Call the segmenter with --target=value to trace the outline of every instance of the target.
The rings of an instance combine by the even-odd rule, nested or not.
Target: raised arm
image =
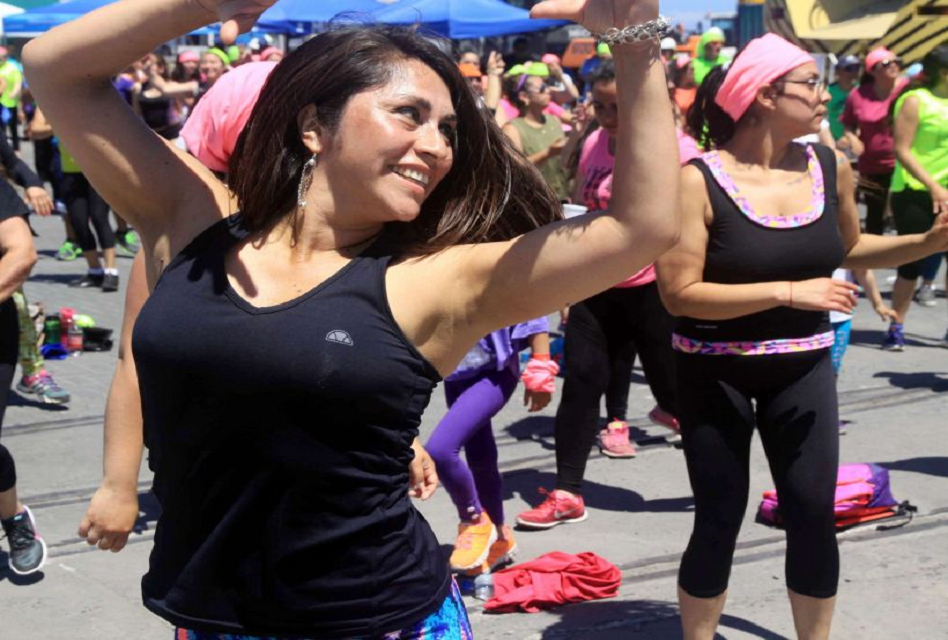
[[[445,272],[453,274],[462,328],[474,338],[496,328],[541,316],[609,288],[650,264],[676,241],[678,233],[677,201],[667,196],[678,191],[677,143],[661,64],[654,43],[615,46],[620,122],[616,151],[615,177],[610,211],[552,224],[507,242],[455,249],[447,259],[456,261]],[[535,5],[533,16],[577,20],[594,32],[646,22],[659,17],[656,0],[556,0]]]
[[[130,212],[130,220],[143,235],[146,251],[161,245],[165,253],[175,254],[197,233],[220,217],[229,205],[229,192],[205,168],[153,134],[114,90],[110,80],[130,62],[140,58],[163,43],[220,19],[213,9],[225,3],[219,0],[125,0],[105,7],[55,29],[25,46],[23,58],[33,93],[57,133],[100,194],[117,210]],[[238,12],[245,23],[273,2],[265,0],[227,0],[228,10]],[[236,24],[227,29],[236,36]],[[155,256],[159,261],[169,256]]]

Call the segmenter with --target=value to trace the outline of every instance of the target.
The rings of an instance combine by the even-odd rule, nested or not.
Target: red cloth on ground
[[[496,613],[513,612],[519,610],[532,613],[562,604],[613,597],[617,595],[622,576],[616,566],[591,552],[586,552],[575,555],[559,552],[552,552],[535,559],[498,572],[494,574],[494,597],[485,604],[485,610]]]

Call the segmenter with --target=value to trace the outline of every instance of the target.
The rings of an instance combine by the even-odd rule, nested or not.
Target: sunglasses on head
[[[885,59],[876,64],[874,68],[884,67],[882,68],[887,68],[894,64],[896,65],[900,64],[898,59]]]

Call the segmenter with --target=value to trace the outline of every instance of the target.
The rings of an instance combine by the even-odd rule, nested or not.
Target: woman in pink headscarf
[[[695,524],[679,573],[679,597],[685,638],[712,639],[725,602],[732,558],[748,498],[750,445],[754,428],[758,428],[779,495],[787,533],[786,578],[798,637],[811,639],[828,638],[835,601],[839,567],[833,509],[838,457],[838,406],[829,350],[833,343],[827,311],[850,312],[856,303],[857,287],[830,277],[836,267],[869,268],[890,266],[931,254],[948,244],[948,218],[942,218],[928,234],[895,238],[860,234],[851,168],[826,146],[796,144],[793,139],[819,131],[829,97],[817,66],[808,53],[770,33],[751,42],[729,67],[712,70],[699,90],[688,120],[708,151],[682,169],[682,230],[679,245],[658,261],[658,272],[663,301],[677,320],[674,337],[682,439],[695,500]]]

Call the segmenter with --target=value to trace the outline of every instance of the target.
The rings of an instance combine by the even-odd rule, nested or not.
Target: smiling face
[[[826,105],[831,98],[820,78],[820,74],[815,61],[795,68],[773,83],[773,89],[775,90],[773,116],[779,129],[788,132],[794,138],[819,132],[821,124],[827,113]]]
[[[223,74],[226,68],[222,59],[214,53],[206,53],[201,57],[200,70],[205,77],[208,83],[212,84],[218,80]]]
[[[449,90],[437,73],[417,59],[398,63],[388,84],[354,95],[348,102],[336,131],[304,136],[304,144],[320,156],[309,199],[340,216],[340,221],[349,224],[371,224],[395,221],[407,222],[417,217],[424,202],[450,170],[454,159],[454,143],[457,119]]]

